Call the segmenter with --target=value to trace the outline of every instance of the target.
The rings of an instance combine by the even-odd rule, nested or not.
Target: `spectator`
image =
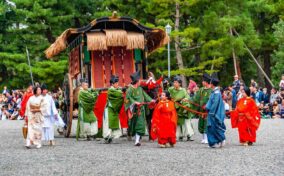
[[[237,94],[235,90],[234,88],[233,90],[233,85],[230,85],[228,88],[231,93],[232,97],[231,101],[231,105],[232,109],[235,109],[236,105],[238,99]]]
[[[283,98],[281,104],[279,104],[279,109],[280,117],[283,118],[284,118],[284,100]]]
[[[284,74],[282,74],[282,76],[281,80],[279,84],[280,89],[284,89]]]
[[[239,92],[241,83],[239,79],[238,75],[235,75],[234,78],[233,87],[235,90],[237,94]]]
[[[3,89],[2,94],[4,94],[4,95],[8,92],[9,92],[6,85],[5,87],[4,85],[4,91]]]
[[[259,88],[256,93],[256,95],[255,99],[257,104],[261,104],[259,103],[263,102],[263,93],[262,88]]]
[[[188,90],[187,90],[189,94],[189,95],[193,94],[194,89],[197,85],[195,81],[194,82],[192,78],[190,78],[189,81]]]
[[[263,88],[263,94],[262,98],[264,102],[265,106],[267,103],[268,105],[270,101],[270,97],[267,91],[267,88]]]
[[[277,99],[278,104],[281,104],[283,99],[284,99],[284,88],[282,89],[281,90],[281,91],[278,96]]]
[[[251,82],[250,86],[254,87],[258,87],[258,85],[253,78],[252,80],[251,78]]]
[[[272,104],[272,105],[276,102],[277,103],[278,94],[276,89],[274,88],[272,88],[271,91],[270,100],[270,104]]]
[[[3,105],[1,109],[1,120],[7,120],[10,115],[7,110],[7,105]]]

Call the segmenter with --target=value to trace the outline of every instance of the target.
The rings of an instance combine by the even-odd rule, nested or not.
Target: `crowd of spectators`
[[[22,120],[23,118],[19,116],[19,111],[21,107],[21,103],[24,92],[25,91],[19,90],[17,90],[9,91],[5,85],[4,89],[0,95],[0,120],[4,120],[8,119],[13,120]]]
[[[5,86],[3,91],[0,94],[0,120],[22,120],[25,118],[21,116],[20,115],[21,104],[24,94],[25,94],[25,90],[19,90],[21,89],[15,90],[8,90],[6,86]],[[54,99],[56,106],[59,110],[59,104],[61,100],[62,102],[62,92],[60,88],[56,93],[50,93]]]

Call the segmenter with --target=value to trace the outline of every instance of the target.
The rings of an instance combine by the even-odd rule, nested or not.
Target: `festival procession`
[[[256,141],[256,132],[260,125],[261,117],[255,101],[251,96],[250,88],[236,80],[232,88],[241,97],[230,110],[226,110],[222,91],[219,82],[218,74],[214,72],[210,74],[204,73],[200,81],[203,87],[194,90],[192,96],[182,85],[182,77],[178,75],[174,76],[172,80],[166,79],[162,75],[157,81],[154,75],[147,67],[147,55],[168,42],[169,38],[164,30],[147,28],[133,19],[119,16],[114,12],[110,18],[102,18],[92,21],[87,27],[65,30],[45,52],[47,58],[52,58],[67,48],[69,52],[69,68],[64,85],[63,94],[65,103],[60,117],[53,98],[48,94],[48,89],[44,82],[29,88],[23,99],[21,106],[21,113],[25,120],[25,124],[23,128],[23,133],[26,140],[26,148],[41,148],[43,142],[48,142],[51,146],[55,145],[54,136],[54,128],[55,124],[66,137],[70,136],[75,107],[78,107],[76,134],[76,140],[94,140],[98,138],[104,139],[105,143],[109,144],[121,137],[127,137],[129,141],[133,141],[135,147],[143,145],[141,139],[146,136],[151,141],[157,141],[160,148],[175,147],[177,141],[193,141],[192,137],[197,131],[203,135],[200,142],[212,148],[218,148],[226,146],[226,128],[238,128],[240,144],[244,146],[253,145]],[[192,127],[191,118],[198,118],[198,130]],[[232,126],[226,127],[224,121],[226,117],[230,117]],[[68,46],[63,45],[69,42]]]
[[[69,155],[64,153],[73,147],[80,146],[77,152],[78,157],[86,155],[83,151],[102,147],[99,153],[101,158],[115,157],[120,155],[109,151],[114,149],[120,152],[124,150],[137,155],[126,175],[143,175],[154,172],[136,170],[135,162],[139,160],[139,151],[156,161],[163,162],[162,158],[180,150],[188,157],[186,153],[190,146],[198,145],[198,150],[190,156],[198,160],[200,156],[208,162],[222,152],[242,156],[238,162],[244,168],[243,162],[257,159],[253,155],[245,152],[255,151],[265,156],[265,151],[269,151],[271,156],[275,161],[273,150],[263,150],[267,147],[280,146],[281,131],[284,117],[284,81],[283,44],[284,34],[283,11],[279,10],[284,4],[267,2],[265,8],[259,0],[247,2],[227,2],[226,6],[232,11],[215,2],[210,2],[208,8],[202,1],[127,1],[117,4],[112,1],[92,2],[88,0],[71,5],[67,2],[26,2],[6,0],[0,5],[0,43],[0,127],[7,130],[0,135],[1,140],[5,141],[7,135],[18,134],[17,144],[21,143],[21,152],[30,152],[30,157],[35,157],[35,152],[61,152],[66,159]],[[200,172],[182,170],[175,173],[183,175],[218,175],[215,171],[201,170]],[[96,174],[101,175],[119,175],[115,168],[111,173],[105,170],[100,172],[83,172],[78,175]],[[271,125],[279,130],[274,144],[267,128]],[[265,170],[264,175],[282,175],[282,171],[277,170],[279,164],[274,164],[275,172]],[[15,173],[0,164],[4,174]],[[228,175],[247,175],[241,172],[230,171]],[[240,11],[239,6],[245,7],[250,15]],[[8,123],[17,121],[21,123],[7,127]],[[15,17],[16,22],[9,22],[12,13]],[[274,23],[264,24],[266,20],[274,19]],[[64,174],[55,169],[54,175]],[[16,129],[12,132],[8,132],[11,126]],[[49,172],[43,172],[37,171],[40,176]],[[221,168],[220,175],[227,175]],[[19,40],[18,49],[13,47]],[[220,10],[213,14],[214,7]],[[270,8],[270,12],[264,12],[266,8]],[[24,54],[14,54],[21,50]],[[158,171],[159,175],[169,175]],[[140,168],[152,168],[148,165]],[[282,157],[280,150],[275,150]],[[279,14],[273,18],[272,13]],[[170,174],[175,171],[169,169]],[[258,9],[252,10],[255,5]],[[257,175],[255,171],[251,175]]]

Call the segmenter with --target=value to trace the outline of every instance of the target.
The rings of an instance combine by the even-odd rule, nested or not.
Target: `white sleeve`
[[[58,112],[56,108],[55,103],[52,97],[51,98],[51,106],[53,114],[54,115],[58,115]]]

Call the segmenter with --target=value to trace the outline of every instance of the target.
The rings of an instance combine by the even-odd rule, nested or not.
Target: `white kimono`
[[[43,105],[43,109],[42,113],[44,117],[43,130],[42,140],[48,141],[53,140],[54,140],[54,124],[56,120],[55,119],[56,115],[58,118],[58,112],[55,106],[55,104],[53,99],[49,94],[45,94],[47,95],[43,96],[44,101]]]

